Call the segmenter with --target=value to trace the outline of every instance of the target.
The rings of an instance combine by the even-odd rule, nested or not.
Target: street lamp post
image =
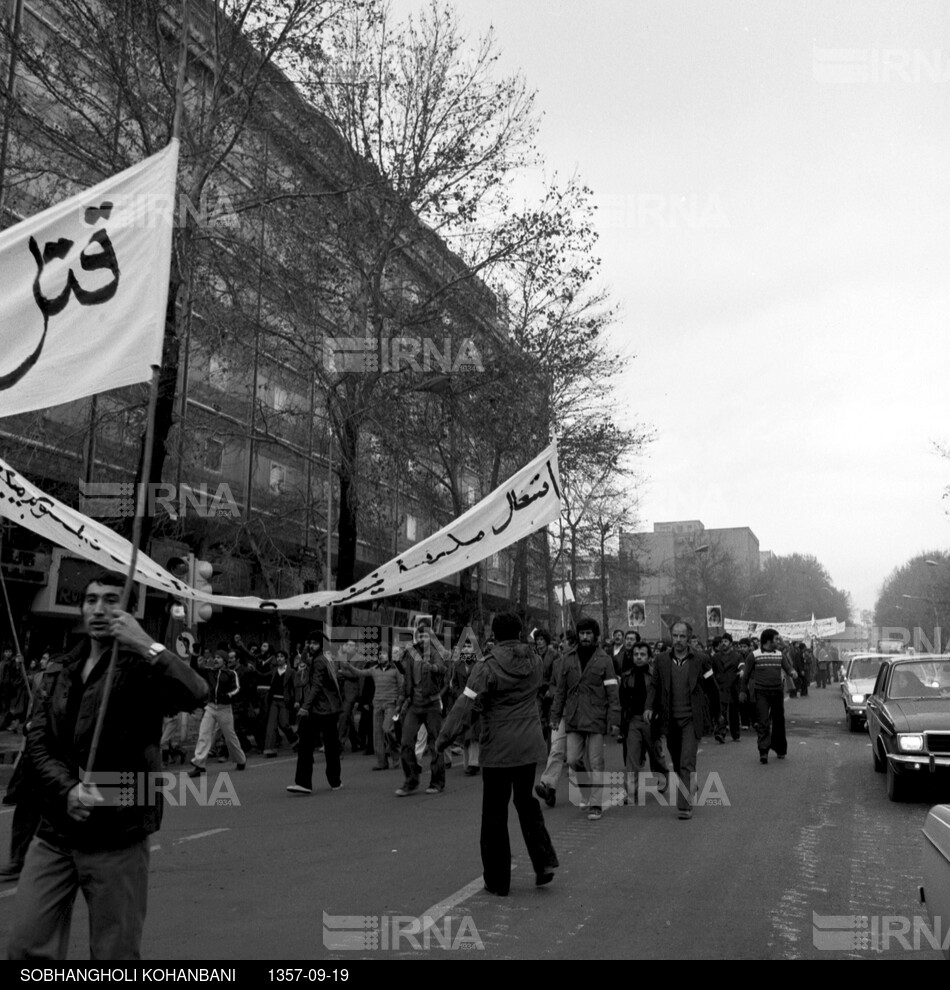
[[[930,596],[934,619],[934,627],[935,649],[938,654],[941,652],[941,634],[937,609],[934,581],[934,569],[939,566],[938,562],[934,560],[928,559],[924,562],[930,569],[929,574]]]

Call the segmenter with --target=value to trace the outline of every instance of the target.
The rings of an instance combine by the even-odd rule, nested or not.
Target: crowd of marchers
[[[150,637],[118,604],[122,575],[104,574],[88,584],[82,608],[86,637],[68,654],[52,657],[30,678],[24,658],[4,651],[2,675],[12,668],[28,688],[26,712],[16,691],[4,693],[3,724],[16,720],[26,729],[27,743],[4,800],[15,805],[10,861],[1,879],[20,879],[17,926],[8,949],[12,958],[64,958],[72,900],[81,888],[90,912],[90,952],[94,958],[137,958],[145,916],[149,835],[160,826],[162,797],[118,806],[82,777],[89,760],[112,642],[118,650],[114,696],[102,725],[102,749],[95,767],[113,774],[160,771],[175,761],[194,778],[207,774],[209,760],[232,761],[240,772],[255,749],[267,760],[286,745],[296,753],[294,778],[285,791],[299,797],[313,793],[315,754],[320,753],[329,790],[342,790],[344,753],[374,755],[373,770],[402,770],[395,797],[442,793],[452,758],[460,756],[464,774],[482,777],[481,850],[486,891],[507,896],[512,878],[507,806],[513,801],[539,887],[551,883],[559,866],[541,808],[555,806],[561,775],[569,778],[571,798],[594,823],[613,805],[636,803],[647,784],[687,821],[698,804],[697,753],[702,736],[740,741],[743,730],[754,730],[760,762],[786,757],[784,696],[838,679],[838,658],[830,647],[783,642],[774,628],[735,643],[728,633],[703,644],[686,621],[675,622],[666,641],[646,642],[635,629],[620,629],[602,638],[596,620],[583,616],[556,641],[546,629],[524,630],[517,614],[497,614],[483,643],[469,633],[451,649],[421,620],[410,642],[365,648],[350,639],[333,648],[318,629],[291,653],[234,637],[219,649],[181,659]],[[612,738],[623,744],[622,800],[607,783],[605,753]]]

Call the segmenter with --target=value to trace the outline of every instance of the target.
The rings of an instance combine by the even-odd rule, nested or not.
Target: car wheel
[[[898,802],[905,800],[909,787],[909,781],[902,775],[896,772],[891,761],[887,761],[886,770],[886,788],[887,796],[891,801]]]
[[[860,716],[850,713],[848,715],[849,732],[855,733],[860,731],[862,726],[862,721]]]
[[[872,743],[872,752],[873,756],[874,770],[879,773],[883,773],[885,770],[885,760],[882,759],[879,752],[878,746]]]

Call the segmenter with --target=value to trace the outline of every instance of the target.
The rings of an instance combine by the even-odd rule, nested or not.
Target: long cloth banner
[[[375,600],[431,584],[487,558],[557,519],[562,509],[556,445],[552,444],[491,494],[441,530],[412,547],[349,588],[340,591],[316,592],[277,600],[216,595],[195,591],[142,553],[137,556],[135,580],[183,599],[248,610],[296,611]],[[112,570],[127,571],[131,557],[131,544],[105,525],[48,496],[0,459],[0,514],[61,547]]]
[[[743,637],[757,635],[764,629],[773,628],[783,637],[795,639],[802,639],[814,637],[826,638],[845,631],[846,624],[838,621],[835,617],[805,620],[789,623],[740,620],[724,618],[725,631],[734,636]]]

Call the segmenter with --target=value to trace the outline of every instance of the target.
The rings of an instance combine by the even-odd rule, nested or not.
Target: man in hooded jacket
[[[438,736],[436,748],[441,754],[471,714],[477,700],[481,711],[480,765],[482,769],[483,791],[480,844],[486,891],[503,897],[509,893],[511,874],[511,853],[507,824],[508,804],[512,794],[538,887],[553,880],[558,861],[544,822],[540,804],[531,793],[538,761],[546,759],[537,700],[542,686],[542,662],[533,649],[520,641],[522,626],[517,614],[503,612],[495,617],[491,627],[496,642],[476,666]]]

